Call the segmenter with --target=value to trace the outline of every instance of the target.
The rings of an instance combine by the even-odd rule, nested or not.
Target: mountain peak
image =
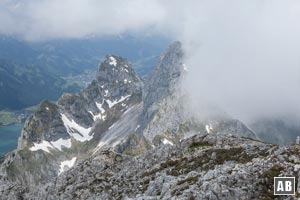
[[[111,54],[107,55],[105,59],[100,65],[99,70],[97,76],[97,80],[100,82],[106,81],[110,82],[113,81],[117,83],[121,82],[128,83],[139,80],[139,79],[133,69],[131,64],[126,59],[122,57]]]
[[[25,124],[20,137],[18,145],[18,149],[23,149],[23,148],[32,146],[35,142],[37,144],[43,141],[55,141],[61,138],[65,139],[70,137],[65,131],[63,124],[60,117],[59,109],[57,105],[48,101],[43,101],[40,105],[38,110],[31,116],[26,120]]]
[[[111,55],[107,55],[106,58],[105,62],[109,63],[108,64],[116,67],[117,65],[117,59],[120,60],[117,58],[115,57],[117,56]]]
[[[161,57],[161,59],[153,73],[149,78],[145,87],[146,92],[144,96],[144,117],[148,119],[146,121],[151,118],[158,108],[156,104],[165,98],[169,96],[177,91],[180,80],[181,75],[183,71],[183,59],[184,55],[181,43],[177,41],[170,45],[166,51]]]
[[[183,69],[183,64],[184,54],[181,43],[177,41],[171,44],[166,51],[161,57],[161,59],[150,79],[148,84],[149,88],[155,88],[159,87],[163,90],[169,90],[172,88],[169,88],[175,86],[178,81],[180,76],[181,76]]]
[[[165,53],[166,55],[177,54],[177,56],[182,57],[183,55],[182,45],[180,41],[176,41],[174,42],[171,44],[170,44]]]
[[[201,121],[191,114],[186,107],[188,98],[180,88],[181,81],[184,74],[184,55],[181,42],[174,42],[162,56],[154,72],[146,82],[146,88],[126,58],[108,54],[100,65],[96,79],[84,90],[75,94],[66,94],[59,99],[57,104],[46,101],[41,104],[39,110],[26,120],[19,142],[19,148],[8,156],[3,157],[5,165],[0,165],[0,188],[9,184],[8,180],[26,188],[23,193],[28,192],[28,196],[38,191],[40,186],[58,176],[72,184],[77,176],[86,183],[93,183],[99,189],[98,185],[106,182],[100,177],[107,174],[105,170],[116,168],[119,172],[115,173],[118,177],[125,177],[121,168],[144,176],[148,173],[145,169],[153,166],[152,172],[156,172],[153,164],[158,164],[164,173],[168,163],[172,165],[167,170],[177,176],[179,170],[172,170],[174,159],[181,159],[184,154],[189,155],[191,159],[187,159],[175,161],[184,164],[184,169],[190,169],[190,161],[205,159],[209,162],[210,157],[223,158],[228,150],[235,160],[241,155],[250,160],[248,153],[249,142],[245,141],[244,149],[227,149],[232,145],[240,144],[244,139],[237,140],[229,135],[236,135],[252,137],[252,132],[239,121],[230,119],[215,119],[207,122]],[[90,182],[90,176],[82,176],[85,169],[90,172],[95,169],[97,180]],[[129,155],[141,154],[154,147],[154,150],[139,157],[142,162],[136,163],[134,157],[131,161]],[[50,192],[62,183],[62,187],[69,189],[69,183],[58,181],[56,185],[46,188],[52,190],[38,197],[41,197]],[[116,194],[97,193],[94,197],[106,199]],[[7,188],[0,191],[0,196],[6,192],[13,195],[18,190]],[[150,176],[142,182],[146,184],[144,189],[153,190],[147,184],[151,181]],[[110,148],[124,154],[117,154],[102,150]],[[251,144],[259,144],[264,148],[265,144],[250,140]],[[81,183],[75,185],[74,189],[80,191]],[[208,154],[202,151],[202,148],[210,148]],[[200,157],[193,158],[195,149]],[[204,164],[200,171],[208,170]],[[177,185],[168,191],[178,190]],[[167,163],[159,161],[171,158]],[[88,164],[92,161],[101,165]],[[210,169],[221,163],[216,162]],[[214,147],[218,144],[223,150]],[[232,141],[224,144],[225,139]],[[179,183],[183,181],[173,177]],[[193,170],[198,172],[199,166]],[[79,197],[86,200],[85,195]],[[6,180],[1,179],[2,173]],[[138,182],[133,183],[137,185],[142,185]],[[236,152],[240,153],[236,158]],[[113,164],[117,161],[118,165]]]

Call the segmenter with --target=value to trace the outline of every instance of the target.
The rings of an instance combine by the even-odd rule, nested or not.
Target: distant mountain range
[[[161,52],[166,48],[170,41],[164,38],[152,36],[138,36],[122,35],[124,36],[104,37],[100,38],[96,37],[92,37],[83,39],[67,39],[32,42],[28,42],[5,36],[0,37],[0,59],[12,60],[17,63],[41,66],[49,72],[59,75],[65,75],[82,73],[84,70],[88,69],[97,70],[98,61],[105,56],[107,52],[125,57],[138,65],[134,67],[138,72],[145,73],[149,72],[154,66]]]
[[[127,57],[134,62],[134,67],[141,75],[145,75],[149,73],[159,58],[160,52],[169,44],[167,39],[156,37],[136,37],[126,35],[122,36],[101,38],[89,38],[77,40],[58,40],[34,42],[26,42],[12,37],[0,36],[0,77],[0,109],[9,109],[13,110],[20,109],[37,104],[44,99],[56,100],[64,92],[72,92],[79,91],[80,87],[77,83],[81,81],[78,75],[80,75],[87,71],[96,71],[100,59],[104,56],[106,52],[110,52]],[[76,82],[72,81],[77,78]]]
[[[21,109],[29,106],[34,105],[44,99],[56,100],[63,92],[74,92],[79,90],[79,87],[76,85],[67,86],[66,81],[52,73],[49,73],[45,68],[32,65],[23,65],[15,63],[11,61],[5,60],[0,60],[0,109]]]
[[[251,129],[254,131],[259,135],[260,139],[271,143],[283,145],[288,145],[298,136],[300,136],[300,126],[299,124],[291,123],[288,119],[275,117],[273,118],[269,118],[256,120],[256,121],[250,124]]]

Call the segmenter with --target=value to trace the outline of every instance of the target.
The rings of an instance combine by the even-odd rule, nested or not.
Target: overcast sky
[[[182,41],[186,54],[186,63],[189,69],[189,73],[185,86],[196,102],[212,102],[237,118],[248,120],[259,117],[290,116],[300,124],[300,0],[251,0],[247,1],[239,0],[168,0],[114,0],[29,0],[25,1],[11,0],[0,0],[0,34],[14,35],[26,40],[34,41],[58,38],[80,38],[95,35],[114,35],[129,32],[160,34]]]

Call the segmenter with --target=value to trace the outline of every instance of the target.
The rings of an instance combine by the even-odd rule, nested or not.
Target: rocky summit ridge
[[[0,199],[273,199],[272,192],[273,176],[288,175],[299,178],[298,169],[300,169],[299,145],[295,144],[288,147],[281,147],[257,140],[255,133],[239,120],[226,116],[203,119],[191,114],[187,108],[187,95],[181,88],[181,83],[187,74],[181,42],[174,42],[164,53],[154,71],[146,81],[139,78],[128,61],[124,58],[114,55],[108,55],[100,65],[96,78],[86,89],[74,94],[65,94],[55,103],[47,101],[42,102],[37,112],[28,118],[19,139],[18,148],[0,158]]]

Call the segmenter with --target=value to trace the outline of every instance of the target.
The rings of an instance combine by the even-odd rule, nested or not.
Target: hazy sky
[[[296,0],[188,0],[127,0],[104,1],[96,0],[29,0],[25,1],[11,0],[0,0],[0,33],[14,35],[27,40],[41,40],[56,38],[79,38],[94,35],[103,35],[120,34],[124,32],[136,32],[143,33],[164,34],[182,42],[187,55],[186,62],[189,70],[189,74],[185,85],[196,102],[212,102],[234,116],[247,120],[258,117],[285,116],[293,116],[294,121],[300,122],[300,1]]]

